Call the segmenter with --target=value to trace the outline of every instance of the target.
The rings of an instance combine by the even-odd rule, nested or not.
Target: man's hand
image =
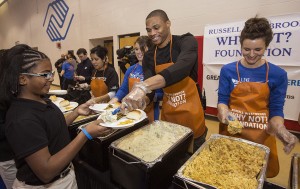
[[[83,76],[75,76],[74,78],[76,79],[74,80],[85,81],[85,77]]]
[[[126,109],[129,111],[131,111],[135,109],[140,109],[144,110],[146,106],[146,99],[145,101],[146,94],[142,89],[138,88],[134,88],[127,96],[123,98],[121,105],[121,112],[124,113],[125,113]]]

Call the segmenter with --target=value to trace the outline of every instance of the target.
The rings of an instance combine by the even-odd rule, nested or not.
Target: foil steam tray
[[[213,134],[190,158],[184,165],[180,168],[175,176],[184,182],[184,185],[196,186],[198,188],[217,188],[213,186],[206,183],[200,182],[187,177],[183,175],[183,172],[188,164],[194,160],[208,145],[211,141],[216,140],[223,138],[225,138],[236,141],[249,144],[250,145],[255,146],[261,149],[265,152],[264,162],[258,175],[257,176],[258,185],[257,189],[262,189],[264,184],[265,177],[268,161],[270,150],[269,148],[263,145],[253,142],[244,139],[227,136],[218,134]]]

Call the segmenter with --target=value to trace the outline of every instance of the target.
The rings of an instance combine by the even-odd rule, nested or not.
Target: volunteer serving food
[[[151,39],[147,36],[141,36],[139,37],[138,37],[134,44],[134,49],[136,57],[138,61],[137,63],[129,67],[125,73],[123,82],[121,86],[117,92],[114,98],[113,98],[108,102],[111,104],[121,101],[129,92],[132,88],[134,84],[134,83],[139,82],[144,80],[144,75],[142,67],[142,63],[144,55],[145,52],[148,51],[148,48],[151,48],[153,44],[152,45]],[[147,113],[147,117],[151,123],[154,119],[154,103],[149,103],[145,110],[143,110]],[[161,89],[157,90],[161,93],[162,93]],[[155,110],[159,112],[159,107]]]
[[[200,99],[199,86],[197,85],[198,45],[196,39],[190,33],[179,36],[177,35],[171,35],[170,30],[171,23],[166,13],[162,10],[154,10],[146,17],[146,26],[147,34],[155,45],[155,48],[150,49],[145,54],[143,61],[143,69],[145,76],[144,82],[140,82],[135,84],[132,90],[127,96],[123,98],[121,108],[123,112],[126,108],[130,110],[139,108],[142,109],[146,106],[145,99],[146,94],[151,99],[154,94],[152,91],[159,88],[163,88],[164,94],[162,106],[161,119],[167,121],[188,127],[192,129],[194,133],[195,143],[195,149],[197,149],[205,140],[207,130],[205,126],[204,114]]]
[[[272,40],[273,34],[270,24],[267,19],[254,17],[247,20],[240,36],[241,49],[243,57],[241,60],[223,66],[221,70],[219,82],[218,97],[218,117],[221,123],[219,129],[220,134],[228,135],[242,138],[268,146],[271,150],[267,172],[267,177],[275,177],[279,171],[279,165],[276,146],[276,141],[274,135],[280,139],[283,143],[285,152],[289,154],[298,141],[297,137],[288,132],[284,125],[284,118],[283,109],[286,93],[288,80],[286,71],[262,58],[266,49]],[[233,114],[243,125],[241,131],[233,135],[228,132],[227,127],[229,114]]]

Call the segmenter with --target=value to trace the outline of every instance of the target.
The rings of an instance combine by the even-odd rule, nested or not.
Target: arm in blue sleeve
[[[120,87],[115,96],[117,99],[118,97],[118,101],[121,101],[129,92],[129,88],[128,79],[130,72],[131,74],[132,67],[130,67],[130,69],[129,67],[125,73],[123,81]]]
[[[288,83],[287,73],[285,71],[281,76],[277,76],[275,79],[275,83],[270,86],[270,95],[269,100],[270,98],[269,111],[269,119],[270,119],[275,116],[279,116],[284,118],[283,108],[284,106],[286,94]]]
[[[226,74],[226,68],[225,70],[223,66],[220,73],[219,83],[218,94],[218,104],[222,103],[223,104],[227,105],[229,104],[229,100],[231,91],[231,86],[230,88],[231,83],[231,79],[228,74],[227,72]]]

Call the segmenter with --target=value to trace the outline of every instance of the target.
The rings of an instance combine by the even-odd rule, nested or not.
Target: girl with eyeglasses
[[[54,74],[50,60],[44,53],[34,50],[26,45],[18,45],[3,53],[0,59],[0,101],[8,104],[5,123],[5,133],[8,141],[14,152],[17,170],[16,179],[13,184],[13,188],[45,188],[50,189],[69,188],[77,188],[75,176],[73,167],[71,163],[72,160],[87,140],[99,136],[106,128],[99,126],[100,121],[95,121],[87,125],[77,136],[72,142],[70,139],[67,126],[75,120],[80,115],[88,115],[90,112],[88,103],[81,105],[65,117],[57,106],[44,97],[49,91],[52,82]]]

